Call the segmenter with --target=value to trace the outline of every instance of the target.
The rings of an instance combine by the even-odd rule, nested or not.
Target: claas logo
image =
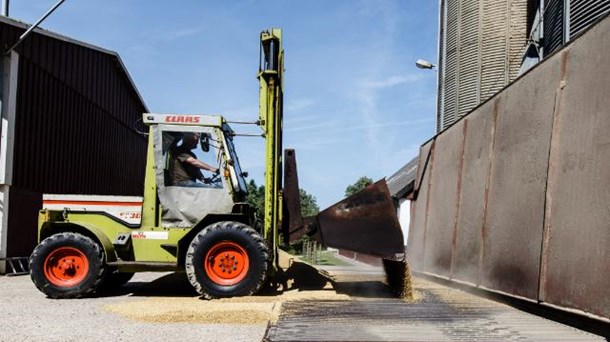
[[[135,239],[146,239],[146,235],[142,232],[133,232],[132,234],[132,238]]]
[[[198,116],[174,115],[170,116],[165,117],[165,122],[174,123],[199,123],[200,121],[200,117]]]

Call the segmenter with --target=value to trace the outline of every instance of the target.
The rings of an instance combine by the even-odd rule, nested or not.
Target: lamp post
[[[21,35],[16,43],[7,50],[5,51],[5,55],[8,54],[24,41],[30,33],[34,31],[38,26],[62,4],[66,0],[58,0],[58,2],[41,17],[37,22],[32,25]],[[4,3],[6,7],[5,9],[8,15],[8,0]]]
[[[442,121],[441,114],[443,111],[443,103],[441,97],[440,97],[443,90],[443,86],[439,74],[437,74],[437,91],[438,89],[436,105],[437,104],[436,112],[437,118],[437,133],[443,130]],[[418,59],[415,63],[416,67],[427,70],[437,69],[438,72],[438,65],[432,63],[426,60],[422,59]]]

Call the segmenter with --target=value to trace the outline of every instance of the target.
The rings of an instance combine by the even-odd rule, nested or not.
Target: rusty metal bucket
[[[361,191],[327,208],[314,217],[302,218],[300,212],[300,202],[296,161],[294,150],[286,150],[284,157],[284,218],[282,226],[282,234],[286,242],[292,242],[298,240],[303,234],[308,234],[326,246],[372,255],[391,260],[402,260],[404,256],[404,242],[395,207],[390,195],[385,179],[380,180]]]

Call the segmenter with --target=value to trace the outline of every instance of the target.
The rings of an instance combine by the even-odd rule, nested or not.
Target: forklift
[[[102,289],[117,287],[129,281],[135,272],[150,271],[167,271],[184,272],[195,290],[206,299],[250,295],[258,291],[266,284],[279,284],[281,273],[278,261],[278,247],[281,241],[292,243],[307,234],[325,245],[378,256],[390,260],[404,260],[403,238],[394,207],[384,180],[375,183],[363,191],[336,204],[312,217],[301,217],[295,150],[284,150],[282,144],[284,55],[281,30],[274,28],[260,34],[260,58],[258,76],[260,91],[258,124],[266,141],[265,202],[262,228],[255,227],[255,210],[247,202],[246,172],[242,171],[234,142],[235,132],[224,117],[219,115],[143,113],[143,121],[148,127],[148,145],[143,197],[45,194],[38,221],[38,244],[30,258],[31,279],[37,288],[50,298],[78,298],[91,295]],[[212,177],[202,177],[191,184],[184,185],[175,181],[173,173],[181,153],[197,146],[217,165],[217,171]]]

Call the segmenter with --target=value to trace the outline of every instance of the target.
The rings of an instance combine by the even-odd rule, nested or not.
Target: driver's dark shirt
[[[178,147],[174,152],[174,157],[172,163],[171,170],[172,180],[171,178],[172,184],[177,184],[184,181],[195,181],[202,178],[203,176],[200,169],[186,162],[187,159],[192,157],[192,158],[196,159],[196,155],[186,148]]]

